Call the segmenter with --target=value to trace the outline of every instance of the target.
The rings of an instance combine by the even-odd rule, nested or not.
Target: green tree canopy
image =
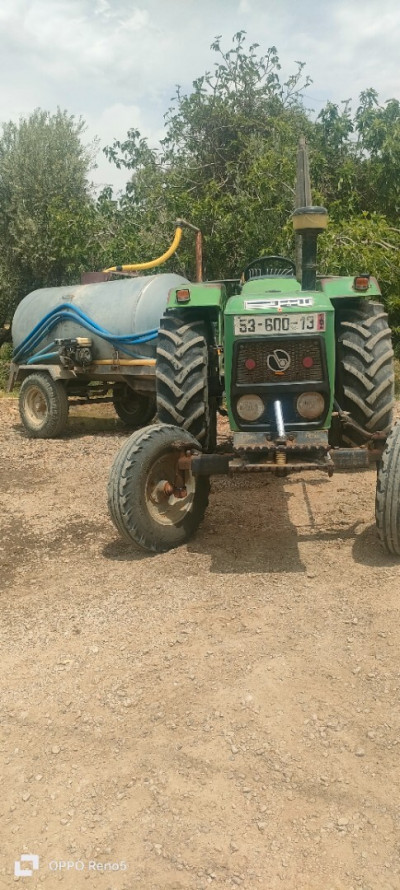
[[[159,150],[152,150],[137,130],[130,130],[125,141],[116,141],[106,152],[111,161],[132,171],[122,205],[140,224],[135,240],[136,255],[144,253],[150,240],[154,248],[162,250],[171,234],[171,222],[178,216],[184,216],[200,227],[206,236],[205,273],[210,278],[235,276],[245,260],[263,250],[276,250],[282,240],[282,227],[293,207],[295,161],[298,136],[312,127],[301,103],[301,94],[308,84],[308,78],[303,75],[303,64],[298,62],[294,74],[282,82],[276,47],[271,47],[265,55],[259,55],[257,43],[247,48],[244,31],[234,35],[232,48],[224,52],[218,36],[212,46],[217,58],[213,72],[208,72],[194,81],[192,91],[185,95],[178,86],[172,105],[165,115],[166,134]],[[182,249],[180,256],[183,271],[193,275],[192,253]]]
[[[16,304],[28,291],[40,286],[67,283],[86,262],[92,206],[88,177],[92,162],[91,152],[81,143],[85,124],[59,109],[55,115],[39,109],[17,124],[11,122],[3,124],[0,139],[0,304],[3,315],[7,315]]]
[[[237,277],[246,262],[262,253],[291,252],[295,249],[290,220],[294,202],[296,152],[299,135],[305,135],[309,145],[313,201],[327,207],[332,223],[320,245],[320,269],[343,275],[367,270],[378,275],[395,324],[400,324],[400,287],[398,213],[400,198],[400,104],[395,98],[380,106],[375,89],[364,89],[353,112],[350,99],[339,106],[329,101],[316,118],[304,108],[303,95],[310,82],[300,61],[291,77],[283,79],[276,47],[272,47],[262,56],[256,43],[248,46],[244,32],[237,32],[228,51],[223,48],[220,36],[211,44],[216,57],[214,69],[197,78],[187,94],[179,88],[165,116],[165,135],[159,149],[153,149],[137,130],[130,130],[125,141],[117,141],[105,151],[111,161],[128,169],[131,175],[118,211],[114,211],[116,262],[147,258],[162,251],[169,240],[174,218],[182,215],[201,228],[205,236],[205,273],[208,278]],[[171,265],[190,276],[194,274],[193,252],[187,242]]]

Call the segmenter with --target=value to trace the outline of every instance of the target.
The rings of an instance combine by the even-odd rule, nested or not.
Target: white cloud
[[[110,144],[114,137],[122,138],[130,126],[136,126],[155,140],[162,127],[164,115],[177,83],[189,90],[192,81],[207,69],[212,70],[216,58],[209,48],[216,34],[223,34],[223,46],[229,46],[233,34],[240,29],[247,30],[249,42],[259,42],[262,53],[271,45],[277,45],[284,76],[294,71],[294,59],[302,59],[314,81],[307,103],[318,111],[328,98],[337,101],[353,96],[356,100],[360,91],[371,85],[379,91],[382,100],[394,96],[400,97],[400,76],[397,45],[400,28],[400,10],[396,0],[364,0],[361,10],[357,0],[237,0],[160,0],[0,0],[1,80],[0,121],[27,115],[37,106],[53,111],[58,105],[87,120],[91,133],[98,133],[102,144]],[[121,183],[121,176],[101,158],[97,177]]]

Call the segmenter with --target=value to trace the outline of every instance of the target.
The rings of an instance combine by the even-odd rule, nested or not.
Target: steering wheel
[[[290,259],[279,255],[266,255],[254,260],[246,266],[243,273],[244,281],[255,278],[266,277],[294,277],[296,270],[295,262]]]

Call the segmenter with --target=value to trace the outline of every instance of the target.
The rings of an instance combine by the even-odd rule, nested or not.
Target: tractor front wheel
[[[163,424],[156,424],[133,433],[116,457],[111,469],[108,486],[108,505],[111,518],[119,532],[131,543],[135,543],[145,550],[155,552],[164,552],[185,543],[197,529],[204,516],[208,503],[209,477],[194,477],[189,470],[180,470],[178,462],[187,449],[201,450],[200,445],[191,434],[174,426]]]
[[[378,469],[376,492],[376,522],[380,539],[386,552],[400,556],[400,424],[396,424],[389,436]]]

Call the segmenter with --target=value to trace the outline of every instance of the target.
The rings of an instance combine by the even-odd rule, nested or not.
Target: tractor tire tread
[[[365,430],[372,433],[379,432],[385,433],[391,428],[394,396],[393,351],[391,341],[391,333],[387,323],[387,315],[381,304],[363,300],[354,308],[345,307],[339,315],[337,330],[337,352],[336,399],[342,410],[347,411],[356,423]],[[362,444],[361,435],[347,429],[341,436],[354,445]],[[332,444],[340,444],[339,440]]]
[[[165,315],[161,320],[159,334],[159,343],[157,350],[156,382],[157,388],[157,407],[159,422],[167,424],[174,423],[191,433],[206,450],[209,445],[210,433],[210,409],[208,389],[208,349],[206,327],[201,320],[188,321],[179,316]]]
[[[394,426],[387,440],[385,449],[378,467],[375,506],[376,523],[379,537],[386,552],[400,557],[400,423]]]

